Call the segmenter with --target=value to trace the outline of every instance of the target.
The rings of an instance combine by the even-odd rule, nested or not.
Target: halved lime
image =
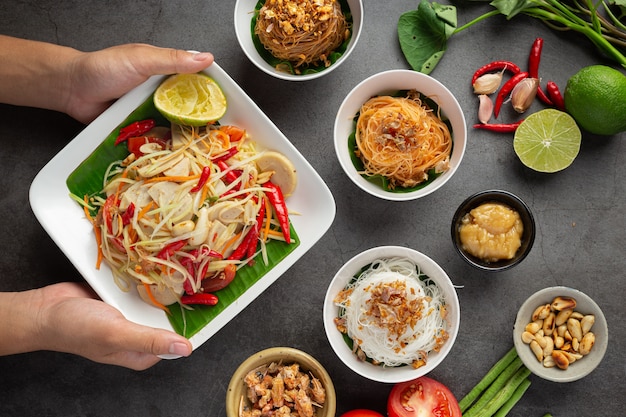
[[[158,111],[169,120],[175,123],[192,126],[202,126],[220,119],[225,114],[227,107],[227,100],[219,85],[210,77],[201,73],[194,74],[177,74],[169,77],[159,85],[154,94],[154,104]]]
[[[572,117],[567,113],[554,109],[545,109],[529,115],[517,129],[514,136],[514,151],[524,165],[536,171],[548,173],[556,172],[567,168],[574,160],[579,153],[581,142],[581,131]]]

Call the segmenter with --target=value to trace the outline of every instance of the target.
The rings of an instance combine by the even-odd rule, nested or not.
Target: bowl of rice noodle
[[[323,310],[326,335],[333,350],[349,369],[366,378],[383,383],[395,383],[408,381],[427,374],[440,364],[451,350],[457,336],[460,323],[460,307],[455,288],[445,271],[429,257],[413,249],[396,246],[373,247],[357,255],[344,264],[332,280],[326,293]]]
[[[440,82],[428,75],[410,70],[390,70],[372,75],[355,86],[340,105],[334,124],[334,142],[336,154],[343,169],[348,176],[359,188],[376,197],[394,201],[405,201],[421,198],[441,188],[453,176],[460,165],[466,149],[467,131],[463,111],[453,94]]]
[[[253,64],[264,72],[279,79],[294,81],[305,81],[323,76],[331,72],[347,59],[356,45],[362,29],[363,19],[363,9],[362,0],[320,0],[303,2],[294,0],[237,0],[235,5],[234,20],[236,36],[244,53]]]

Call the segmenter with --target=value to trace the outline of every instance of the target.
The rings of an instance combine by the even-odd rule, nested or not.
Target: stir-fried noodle
[[[363,174],[371,176],[378,175],[385,177],[389,180],[390,188],[400,187],[412,187],[428,179],[429,171],[434,169],[438,173],[448,170],[452,144],[451,134],[446,124],[430,109],[426,108],[416,93],[405,97],[379,96],[372,98],[362,105],[357,122],[356,133],[357,154],[365,165]]]
[[[267,0],[259,11],[255,27],[255,33],[265,48],[276,58],[291,62],[295,68],[310,64],[322,64],[326,66],[330,66],[329,55],[343,43],[349,36],[349,27],[338,0],[299,1],[287,0]]]

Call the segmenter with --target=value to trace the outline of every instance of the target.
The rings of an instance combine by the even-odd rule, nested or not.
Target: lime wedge
[[[177,74],[169,77],[159,85],[154,94],[154,104],[158,111],[171,122],[191,126],[202,126],[220,119],[225,114],[227,107],[227,99],[219,86],[212,78],[200,73],[195,74]]]
[[[554,109],[545,109],[529,115],[517,129],[514,136],[514,151],[524,165],[536,171],[547,173],[553,173],[567,168],[574,160],[579,153],[581,142],[581,131],[572,117],[567,113]]]

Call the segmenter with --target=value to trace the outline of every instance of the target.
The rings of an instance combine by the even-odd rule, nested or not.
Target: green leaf
[[[443,5],[422,0],[418,6],[417,10],[410,11],[401,15],[398,22],[398,33],[400,45],[407,62],[415,70],[427,74],[433,71],[445,52],[448,38],[453,34],[457,24],[456,8],[453,6]]]
[[[489,4],[494,7],[498,10],[509,19],[529,8],[538,6],[534,0],[494,0]]]

